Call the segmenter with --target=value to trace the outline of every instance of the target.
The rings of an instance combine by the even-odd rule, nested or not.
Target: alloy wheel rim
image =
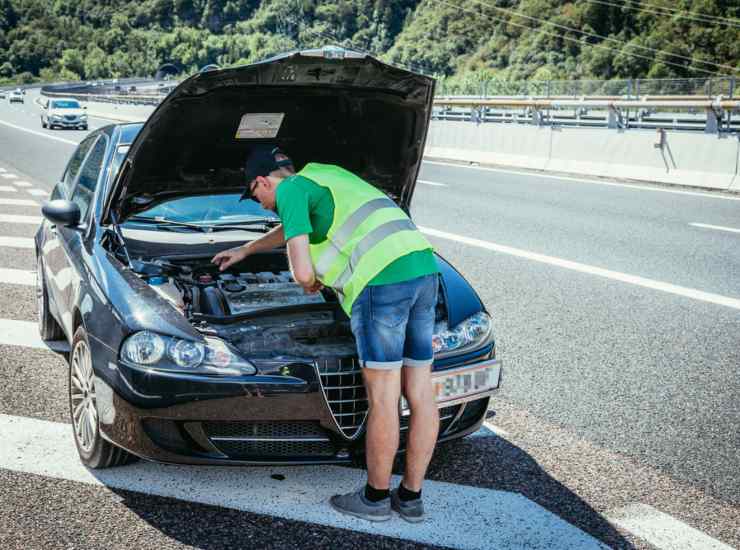
[[[96,407],[96,397],[93,382],[93,372],[89,348],[84,341],[79,341],[73,351],[71,366],[70,394],[73,426],[77,440],[83,451],[87,453],[91,452],[97,437],[98,414]]]

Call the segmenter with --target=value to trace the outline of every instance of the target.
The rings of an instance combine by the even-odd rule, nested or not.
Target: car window
[[[68,108],[72,108],[77,109],[81,108],[79,103],[77,101],[67,100],[57,100],[52,102],[52,108],[59,109]]]
[[[59,198],[68,198],[73,184],[83,161],[90,148],[98,136],[92,135],[82,141],[68,163],[67,167],[64,174],[55,191],[58,191]]]
[[[223,224],[236,223],[256,218],[278,219],[275,213],[264,209],[256,201],[250,200],[240,201],[240,194],[215,194],[184,197],[169,200],[137,214],[136,216],[155,219],[160,217],[173,221],[195,223],[219,223]]]
[[[107,139],[101,135],[92,148],[80,171],[72,196],[71,200],[79,206],[81,213],[81,220],[85,220],[91,203],[103,162],[107,145]]]

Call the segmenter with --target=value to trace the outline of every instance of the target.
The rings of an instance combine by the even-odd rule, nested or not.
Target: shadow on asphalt
[[[501,437],[491,435],[482,437],[473,437],[441,443],[436,449],[427,474],[428,479],[509,492],[518,493],[594,537],[611,548],[622,550],[635,549],[634,545],[626,539],[603,517],[572,491],[550,476],[530,455]],[[402,474],[402,469],[398,463],[394,473]]]

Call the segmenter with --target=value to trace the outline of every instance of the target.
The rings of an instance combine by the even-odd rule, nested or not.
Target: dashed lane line
[[[331,466],[267,467],[260,468],[175,466],[141,462],[123,467],[92,471],[82,466],[73,443],[70,425],[16,416],[0,415],[0,431],[3,435],[3,444],[0,448],[0,468],[65,480],[144,493],[356,531],[457,548],[474,549],[564,548],[573,549],[608,549],[604,544],[520,494],[428,480],[424,484],[425,506],[430,519],[420,524],[409,524],[396,517],[383,523],[373,523],[344,516],[332,510],[327,502],[330,496],[364,484],[364,470]],[[272,473],[281,473],[283,480],[271,479]],[[99,404],[103,390],[103,384],[97,390]],[[101,419],[115,412],[102,410]],[[394,476],[393,485],[400,479]]]
[[[31,249],[35,247],[34,240],[33,238],[15,237],[0,236],[0,247],[27,248]]]
[[[35,272],[33,271],[4,268],[0,268],[0,283],[33,286],[35,285]]]
[[[15,199],[1,198],[0,196],[0,205],[26,206],[39,206],[38,202],[30,199]]]
[[[712,225],[699,223],[690,223],[689,225],[696,227],[708,229],[712,229],[722,231],[736,233],[740,233],[740,229],[721,226]]]
[[[15,215],[11,214],[0,214],[0,223],[14,223],[27,224],[40,225],[43,220],[43,218],[39,216]]]
[[[740,299],[733,298],[650,279],[610,270],[542,254],[532,252],[490,242],[419,226],[420,231],[431,236],[458,242],[472,246],[518,257],[579,272],[602,277],[626,283],[727,307],[740,310]]]
[[[77,146],[78,142],[73,141],[62,138],[44,133],[32,130],[3,121],[0,121],[0,124],[9,127],[32,134],[46,138],[54,140],[67,144]]]
[[[635,535],[661,550],[684,550],[688,549],[705,550],[734,550],[731,546],[727,545],[668,515],[648,505],[642,504],[634,504],[606,515],[607,520]]]
[[[40,338],[38,326],[37,322],[24,321],[5,319],[0,319],[0,345],[15,346],[36,349],[47,349],[60,352],[65,352],[69,351],[69,344],[65,341],[54,341],[46,342]]]

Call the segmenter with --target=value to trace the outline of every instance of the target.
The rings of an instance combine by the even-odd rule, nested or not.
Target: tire
[[[94,372],[88,338],[84,327],[80,326],[75,333],[69,358],[68,381],[68,391],[70,415],[75,443],[81,460],[84,465],[92,469],[100,469],[120,466],[135,461],[137,457],[103,439],[99,430],[99,420],[94,382]]]
[[[64,332],[49,310],[49,301],[44,274],[42,257],[38,256],[37,261],[36,287],[37,299],[37,312],[39,332],[42,339],[46,341],[61,340],[65,339]]]
[[[83,125],[82,130],[86,131],[88,130],[88,126],[86,126],[88,125],[84,126]]]
[[[47,128],[47,124],[44,121],[42,117],[41,122],[42,128]]]

